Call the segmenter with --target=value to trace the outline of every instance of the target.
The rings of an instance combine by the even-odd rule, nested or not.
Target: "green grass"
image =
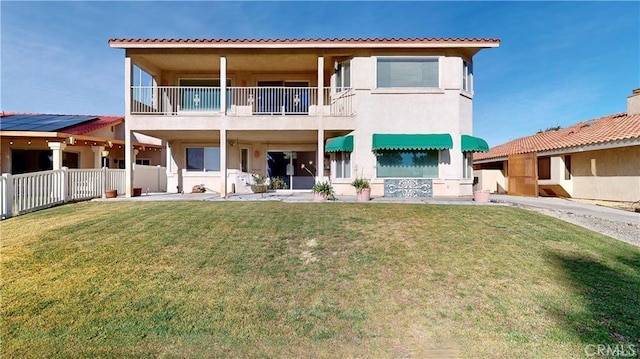
[[[170,202],[148,203],[98,202],[67,205],[2,221],[1,271],[1,357],[395,357],[455,356],[466,357],[584,357],[586,344],[640,344],[640,249],[542,215],[508,207],[314,203],[301,204],[267,203]]]

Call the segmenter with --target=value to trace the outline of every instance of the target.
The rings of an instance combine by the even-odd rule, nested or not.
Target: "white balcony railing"
[[[321,114],[328,116],[351,116],[355,113],[353,103],[354,92],[350,89],[333,94],[330,87],[322,90],[323,102],[323,107],[319,108],[318,87],[228,87],[226,91],[226,109],[222,110],[221,88],[217,87],[141,86],[132,86],[132,114],[197,115],[223,113],[233,116],[268,115],[302,115],[317,116]]]

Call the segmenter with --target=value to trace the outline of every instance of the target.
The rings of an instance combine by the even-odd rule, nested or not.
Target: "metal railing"
[[[309,115],[311,107],[317,105],[318,95],[317,97],[318,89],[314,87],[230,87],[232,95],[227,99],[231,101],[231,109],[228,113],[231,115]]]
[[[346,89],[340,92],[332,92],[331,88],[324,88],[322,92],[323,100],[323,107],[319,108],[318,87],[226,87],[226,107],[222,110],[221,87],[145,86],[132,86],[131,114],[191,115],[216,114],[225,113],[232,116],[270,115],[302,115],[317,116],[321,114],[328,116],[351,116],[355,114],[353,102],[355,92],[351,89]]]

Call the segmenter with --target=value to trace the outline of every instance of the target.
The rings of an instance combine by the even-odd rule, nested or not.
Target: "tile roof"
[[[22,113],[15,112],[0,112],[0,118],[7,121],[2,121],[2,130],[29,131],[61,132],[78,135],[83,135],[107,126],[112,126],[124,122],[124,117],[120,116],[71,115],[57,114]],[[23,126],[10,126],[9,122],[19,124],[23,123]],[[3,125],[7,122],[7,126]]]
[[[640,139],[640,114],[629,115],[625,113],[619,113],[578,123],[569,127],[554,131],[548,131],[516,139],[506,143],[491,148],[489,152],[483,153],[475,153],[473,157],[475,161],[506,157],[511,154],[517,154],[555,150],[604,143],[629,139]]]
[[[77,125],[62,129],[61,132],[78,135],[83,135],[107,126],[113,126],[124,122],[124,117],[112,116],[98,116],[95,120]]]
[[[324,38],[274,39],[153,39],[113,38],[109,40],[109,44],[184,44],[208,44],[231,45],[347,45],[368,44],[372,45],[383,44],[399,45],[420,44],[477,44],[479,43],[499,45],[501,39],[493,38]]]

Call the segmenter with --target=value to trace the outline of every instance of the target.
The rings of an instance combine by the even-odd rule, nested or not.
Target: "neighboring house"
[[[548,131],[517,139],[495,147],[486,153],[474,154],[474,167],[479,189],[486,189],[496,192],[530,196],[555,196],[588,199],[627,201],[635,202],[640,200],[640,88],[627,98],[627,112],[615,114],[578,123],[572,126],[554,131]]]
[[[169,190],[188,190],[199,184],[224,196],[231,192],[246,192],[253,173],[281,178],[291,190],[309,190],[316,181],[330,179],[337,194],[356,194],[350,183],[359,176],[372,181],[372,195],[399,196],[460,196],[472,194],[472,153],[489,149],[483,140],[472,136],[473,56],[482,49],[499,47],[499,39],[457,39],[235,39],[110,39],[111,48],[125,49],[125,143],[130,144],[133,131],[165,140],[168,144],[167,173]],[[131,171],[128,167],[128,192],[130,196]]]
[[[110,168],[125,168],[124,157],[124,138],[125,126],[123,117],[115,116],[92,116],[12,113],[2,112],[0,116],[0,165],[2,173],[18,174],[55,169],[62,167],[88,169],[106,166]],[[164,165],[166,157],[163,153],[163,144],[161,140],[135,133],[131,145],[137,156],[134,161],[141,164],[156,165]]]

